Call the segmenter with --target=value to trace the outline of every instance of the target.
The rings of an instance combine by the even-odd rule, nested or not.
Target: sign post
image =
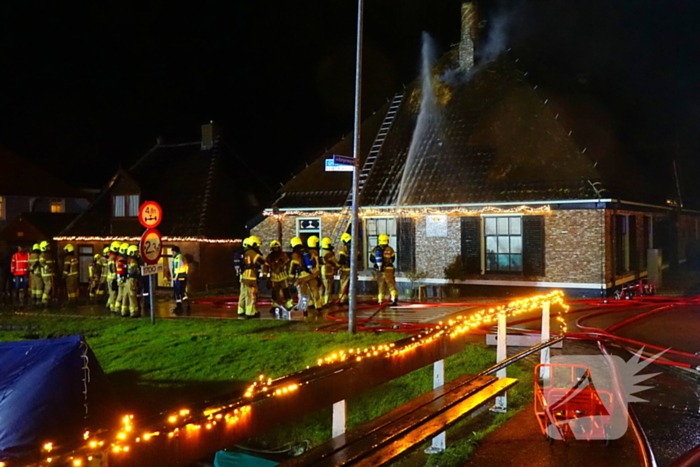
[[[140,206],[139,213],[139,220],[142,226],[147,229],[142,236],[139,247],[142,260],[147,264],[142,267],[142,275],[149,275],[149,290],[150,316],[151,324],[155,324],[155,295],[156,287],[155,278],[157,273],[163,270],[162,265],[158,264],[162,251],[162,237],[159,231],[155,229],[160,223],[162,219],[162,209],[158,203],[151,201],[146,201]]]

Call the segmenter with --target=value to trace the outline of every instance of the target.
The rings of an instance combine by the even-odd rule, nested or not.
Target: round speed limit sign
[[[162,246],[162,237],[159,231],[155,229],[149,229],[145,231],[141,238],[139,247],[141,256],[143,260],[146,264],[157,264],[157,263],[161,256]]]

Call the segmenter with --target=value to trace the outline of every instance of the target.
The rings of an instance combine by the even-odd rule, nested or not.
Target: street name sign
[[[157,227],[160,223],[162,219],[162,209],[159,204],[153,201],[146,201],[140,206],[139,211],[139,220],[142,226],[148,229],[153,229]]]
[[[153,265],[157,263],[161,256],[162,248],[162,237],[159,231],[155,229],[149,229],[142,235],[139,246],[140,253],[143,260],[146,264]]]
[[[350,156],[346,156],[334,154],[333,156],[333,160],[334,164],[338,165],[342,165],[354,167],[356,164],[356,160],[354,157]]]
[[[333,159],[325,159],[325,172],[353,172],[353,166],[345,165],[335,164]]]

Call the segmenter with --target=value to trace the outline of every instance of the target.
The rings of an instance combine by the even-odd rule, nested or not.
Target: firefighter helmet
[[[310,236],[307,240],[307,246],[311,248],[317,248],[319,243],[319,237],[314,235],[312,236]]]
[[[249,238],[251,237],[247,237],[243,239],[242,243],[242,247],[245,248],[249,247]]]
[[[294,247],[303,245],[303,244],[302,240],[298,237],[292,237],[290,241],[290,245],[291,245],[293,249]]]
[[[74,247],[73,245],[69,243],[64,246],[64,251],[67,253],[73,253],[74,251]]]
[[[101,255],[99,254],[95,254],[94,257],[95,260],[99,260],[101,257]]]
[[[256,248],[261,246],[262,242],[260,238],[256,236],[252,236],[248,237],[248,245],[253,248]]]
[[[270,248],[281,248],[281,243],[277,240],[272,240],[270,243]]]
[[[129,244],[125,242],[123,243],[121,243],[119,249],[119,253],[123,255],[126,254],[128,247],[129,249]]]
[[[341,241],[346,243],[351,241],[352,237],[349,233],[345,232],[347,233],[343,233],[341,237]]]
[[[388,245],[389,243],[389,236],[386,234],[380,234],[378,238],[378,241],[379,245]]]
[[[138,246],[136,245],[129,245],[129,246],[127,250],[127,254],[130,256],[136,256],[136,255],[138,251]]]
[[[107,256],[110,252],[110,247],[108,246],[103,249],[103,255]]]
[[[324,237],[321,241],[321,248],[325,249],[329,249],[332,248],[332,239],[328,237]]]
[[[121,245],[121,242],[117,241],[113,241],[110,246],[110,250],[115,253],[118,253]]]
[[[39,247],[42,252],[50,249],[50,245],[48,241],[42,241],[39,246]]]
[[[36,244],[33,244],[32,248],[33,252],[35,250],[40,250],[40,247],[38,243],[34,243]]]

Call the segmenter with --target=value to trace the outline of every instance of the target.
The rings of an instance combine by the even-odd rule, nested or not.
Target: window
[[[172,288],[172,277],[171,273],[172,269],[172,251],[171,249],[173,245],[169,246],[163,245],[162,250],[162,255],[158,263],[163,265],[163,271],[157,274],[157,287],[167,287]]]
[[[321,238],[321,218],[297,218],[297,237],[299,237],[306,246],[308,237],[314,236]]]
[[[6,217],[5,198],[6,197],[0,196],[0,220],[4,220]]]
[[[53,213],[61,213],[65,212],[65,201],[62,199],[52,199],[50,202],[50,212]]]
[[[483,218],[484,226],[485,250],[485,270],[488,272],[523,272],[523,267],[522,216],[501,216],[485,217]]]
[[[626,215],[614,215],[615,229],[615,242],[616,274],[619,275],[630,271],[630,218]]]
[[[79,279],[81,283],[90,283],[89,268],[93,260],[94,251],[92,245],[81,245],[78,247],[79,261]]]
[[[140,195],[118,195],[113,197],[113,217],[137,217],[138,215],[140,204]]]
[[[389,236],[389,245],[396,251],[396,256],[395,265],[398,261],[399,253],[397,247],[397,226],[395,218],[365,218],[365,230],[366,234],[365,243],[366,247],[365,250],[368,254],[364,255],[365,267],[370,267],[368,256],[372,250],[378,243],[378,235],[385,234]]]

